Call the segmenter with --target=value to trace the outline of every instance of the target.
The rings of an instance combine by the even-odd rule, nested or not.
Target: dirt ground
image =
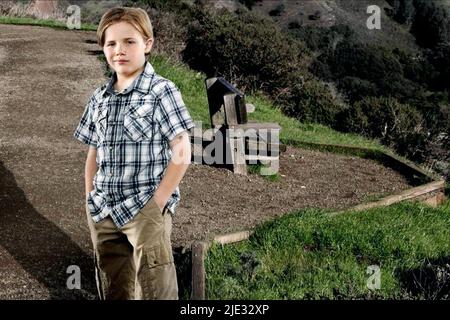
[[[0,299],[95,299],[91,244],[83,207],[84,190],[83,173],[87,147],[76,141],[72,136],[88,98],[94,89],[105,81],[101,64],[89,50],[98,50],[93,32],[68,31],[26,26],[0,25],[0,269]],[[194,240],[210,238],[214,235],[249,228],[264,221],[303,207],[344,208],[383,194],[396,193],[409,187],[405,177],[372,161],[351,157],[288,147],[280,157],[280,181],[271,182],[258,175],[238,176],[227,170],[200,165],[191,165],[181,185],[182,200],[174,222],[173,247],[187,247]],[[71,274],[66,271],[70,265],[80,266],[82,278],[82,290],[67,290],[66,281]]]

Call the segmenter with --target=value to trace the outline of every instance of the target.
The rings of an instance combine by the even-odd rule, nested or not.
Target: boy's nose
[[[117,54],[115,55],[119,55],[124,53],[123,50],[123,46],[122,46],[118,44],[116,47],[115,53]]]

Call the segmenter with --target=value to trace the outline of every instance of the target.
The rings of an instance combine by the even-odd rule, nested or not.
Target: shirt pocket
[[[143,116],[137,113],[129,113],[124,116],[124,129],[125,137],[135,142],[140,142],[144,140],[151,140],[153,135],[153,131],[155,124],[151,116],[147,115]]]
[[[100,143],[104,141],[106,136],[107,124],[107,115],[108,109],[106,108],[100,108],[95,111],[93,116],[93,120],[95,127],[96,133],[98,137],[98,143]]]

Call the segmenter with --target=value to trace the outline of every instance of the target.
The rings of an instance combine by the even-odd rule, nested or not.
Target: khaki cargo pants
[[[174,300],[178,299],[178,290],[176,272],[173,257],[170,238],[172,227],[172,220],[170,212],[165,208],[162,214],[153,197],[131,222],[118,229],[109,216],[97,224],[92,220],[90,212],[86,210],[90,232],[93,243],[97,286],[101,300],[119,299],[124,300],[140,300],[167,299]]]

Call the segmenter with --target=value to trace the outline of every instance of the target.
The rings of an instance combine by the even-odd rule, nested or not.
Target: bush
[[[269,93],[273,94],[290,86],[288,74],[307,73],[305,64],[306,48],[299,42],[283,34],[279,28],[270,20],[258,17],[252,13],[241,10],[234,14],[224,11],[216,13],[200,11],[196,21],[189,26],[183,58],[192,68],[205,72],[209,76],[224,76],[229,81],[237,84],[244,90],[263,90]]]
[[[429,61],[429,59],[419,54],[415,56],[410,55],[399,49],[396,47],[393,51],[393,53],[401,64],[402,65],[404,77],[417,83],[422,85],[429,86],[432,84],[433,80],[437,77],[438,73],[435,69],[433,65]]]
[[[350,102],[358,101],[370,96],[378,96],[378,89],[376,85],[372,82],[355,77],[345,77],[340,81],[338,83],[338,87],[344,92],[345,92]]]
[[[389,98],[369,97],[357,102],[350,108],[341,113],[338,117],[339,120],[338,125],[339,129],[345,132],[352,132],[375,138],[379,138],[381,142],[395,149],[400,153],[408,156],[414,159],[420,159],[423,155],[425,142],[427,135],[421,114],[409,105],[401,104],[395,99]]]
[[[186,37],[187,29],[185,25],[178,15],[170,12],[151,9],[149,11],[154,30],[155,43],[152,52],[158,54],[162,53],[177,60],[181,60],[181,53],[185,46],[184,41]]]
[[[283,92],[277,97],[276,103],[283,106],[283,112],[289,116],[294,117],[303,122],[319,123],[331,126],[335,126],[336,115],[343,111],[343,107],[337,103],[330,90],[325,84],[316,80],[312,79],[303,83],[303,85],[299,82],[290,89]]]
[[[372,45],[359,43],[351,40],[349,41],[344,41],[338,44],[333,56],[328,61],[330,64],[336,78],[341,78],[345,76],[351,76],[372,81],[376,81],[380,79],[387,78],[392,75],[403,75],[402,66],[393,54],[388,50],[384,48]]]

